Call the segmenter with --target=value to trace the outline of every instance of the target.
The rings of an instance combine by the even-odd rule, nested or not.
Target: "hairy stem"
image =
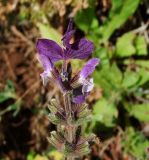
[[[67,134],[65,135],[67,135],[67,139],[69,143],[73,143],[74,137],[74,127],[71,122],[72,122],[72,111],[71,100],[70,93],[69,92],[65,94],[64,97],[65,112],[67,117],[67,123],[66,130]],[[72,157],[66,157],[66,160],[73,160],[75,159],[71,156]]]
[[[71,112],[72,112],[71,101],[70,93],[69,92],[65,94],[64,98],[65,104],[65,108],[67,108],[66,112],[68,117],[67,118],[68,123],[70,123],[72,121]]]

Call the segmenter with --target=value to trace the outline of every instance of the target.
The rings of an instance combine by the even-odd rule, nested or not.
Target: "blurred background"
[[[61,39],[63,34],[66,30],[69,18],[73,18],[76,31],[74,39],[85,37],[93,42],[95,46],[93,57],[99,57],[101,62],[93,75],[95,83],[94,89],[91,93],[87,100],[93,112],[92,122],[84,124],[84,134],[93,132],[100,138],[100,143],[93,144],[89,155],[82,157],[82,159],[89,160],[145,160],[149,159],[149,56],[148,52],[149,36],[149,0],[49,0],[0,0],[0,160],[62,160],[62,154],[57,151],[48,143],[46,138],[51,130],[55,129],[55,126],[50,123],[47,117],[48,112],[46,108],[52,97],[61,97],[59,90],[52,82],[47,87],[43,87],[40,76],[40,74],[43,70],[36,57],[37,52],[35,48],[36,40],[41,37],[52,39],[61,44]],[[78,71],[84,63],[78,60],[72,60],[74,72]]]

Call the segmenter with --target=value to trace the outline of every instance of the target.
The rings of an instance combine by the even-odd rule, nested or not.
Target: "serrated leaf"
[[[115,16],[113,15],[117,12],[120,12],[120,10],[122,6],[124,1],[122,0],[112,0],[112,7],[110,11],[110,17]]]
[[[107,101],[107,100],[103,98],[101,99],[95,103],[95,105],[93,107],[93,120],[94,120],[98,122],[103,123],[105,126],[109,127],[113,127],[115,125],[115,121],[118,115],[118,112],[115,105]]]
[[[142,59],[133,61],[130,59],[126,59],[122,62],[126,65],[136,65],[140,67],[149,68],[149,60],[140,60]]]
[[[138,83],[136,82],[139,82],[140,77],[138,73],[131,71],[126,71],[124,74],[123,82],[122,83],[122,87],[127,88],[132,87]]]
[[[149,68],[149,60],[136,60],[135,63],[140,66],[142,67]]]
[[[147,53],[147,42],[146,44],[144,36],[140,35],[138,36],[137,36],[135,40],[136,54],[139,55],[147,55],[148,51]]]
[[[122,142],[122,146],[124,150],[125,153],[129,153],[129,154],[133,155],[134,158],[140,160],[147,160],[146,150],[149,145],[149,141],[148,140],[141,132],[137,131],[136,131],[131,127],[129,127],[125,132],[124,137]]]
[[[129,0],[123,0],[122,4],[119,5],[122,6],[119,10],[119,12],[116,10],[115,14],[113,14],[111,15],[113,16],[108,19],[107,20],[101,29],[102,36],[104,41],[108,40],[114,31],[119,28],[122,24],[124,24],[129,17],[135,12],[139,4],[140,0],[133,0],[135,1]]]
[[[104,92],[104,93],[108,98],[111,94],[111,90],[112,92],[113,87],[109,81],[104,73],[108,73],[109,72],[105,72],[103,71],[108,71],[104,69],[103,70],[99,71],[101,72],[95,71],[93,75],[95,84],[102,88]]]
[[[94,28],[98,26],[98,22],[95,18],[95,9],[93,8],[88,8],[86,9],[80,10],[75,17],[75,22],[79,28],[85,32],[86,33],[88,33],[90,28],[91,28],[91,26]]]
[[[139,74],[140,78],[140,81],[139,81],[137,86],[143,85],[145,83],[149,81],[149,71],[147,69],[143,68],[141,68],[138,74]]]
[[[111,73],[108,73],[111,78],[110,78],[113,82],[117,84],[117,86],[121,83],[122,79],[122,73],[118,67],[116,63],[113,63],[110,68]]]
[[[127,57],[135,54],[136,50],[133,44],[133,41],[135,37],[135,34],[131,32],[125,34],[119,38],[118,39],[116,45],[116,56],[121,57]]]
[[[111,94],[113,94],[113,92],[117,92],[117,94],[120,90],[122,81],[122,73],[116,64],[117,63],[114,63],[110,66],[106,66],[108,65],[103,66],[100,71],[95,71],[93,75],[94,77],[95,83],[103,89],[104,93],[107,97],[111,97]]]
[[[125,107],[131,116],[133,116],[139,120],[140,121],[145,122],[149,122],[149,104],[125,104]]]

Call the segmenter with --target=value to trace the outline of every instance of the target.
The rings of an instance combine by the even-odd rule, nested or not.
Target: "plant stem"
[[[64,101],[65,111],[67,119],[67,123],[66,130],[67,134],[65,135],[67,135],[67,139],[69,143],[73,143],[74,137],[74,127],[71,122],[72,122],[72,112],[71,99],[70,94],[68,91],[64,96]],[[69,156],[65,158],[67,159],[65,160],[73,160],[75,159],[71,156]]]
[[[67,119],[68,123],[70,123],[72,119],[71,114],[72,109],[71,106],[71,101],[70,94],[68,91],[64,96],[65,110],[67,115]]]

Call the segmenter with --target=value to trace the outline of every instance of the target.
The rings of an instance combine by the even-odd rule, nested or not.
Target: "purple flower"
[[[70,44],[70,41],[75,31],[72,28],[72,21],[70,21],[68,26],[67,30],[62,39],[64,47],[65,48],[62,48],[55,42],[51,40],[47,39],[38,39],[36,47],[38,52],[38,56],[40,61],[44,68],[44,72],[41,75],[44,85],[46,85],[50,77],[52,77],[51,72],[52,72],[54,63],[60,60],[64,60],[64,64],[66,61],[66,60],[73,59],[84,59],[88,57],[91,53],[93,50],[93,43],[83,38],[79,40],[72,44]],[[64,71],[65,73],[65,70]],[[63,73],[62,74],[63,76]]]
[[[95,68],[99,63],[99,59],[97,58],[93,58],[89,60],[83,67],[79,75],[80,81],[83,81],[90,76],[95,69]]]
[[[71,68],[71,64],[66,60],[75,59],[84,59],[88,57],[91,53],[93,50],[93,43],[89,41],[84,38],[80,39],[75,42],[71,44],[70,41],[75,31],[74,29],[73,31],[72,21],[70,21],[67,30],[62,39],[63,44],[63,48],[61,47],[55,42],[51,40],[45,39],[38,39],[37,44],[37,46],[38,56],[41,63],[43,65],[44,71],[41,75],[43,82],[45,86],[51,77],[52,78],[57,81],[59,85],[63,92],[68,92],[66,91],[72,90],[73,92],[73,96],[72,94],[73,100],[71,100],[75,103],[79,104],[83,103],[91,90],[92,90],[94,86],[93,79],[89,77],[95,69],[95,68],[99,63],[99,59],[97,58],[93,58],[88,61],[84,66],[82,69],[75,77],[71,78],[72,71]],[[59,72],[54,66],[55,61],[56,62],[60,60],[63,60],[63,65],[62,69],[60,73]],[[74,85],[77,84],[77,86]]]
[[[52,40],[46,39],[38,39],[36,47],[39,55],[43,55],[45,56],[53,63],[62,59],[63,55],[63,50],[57,43]],[[47,62],[43,62],[45,61],[41,59],[42,64],[43,63],[45,63]]]
[[[39,54],[47,56],[51,61],[53,63],[60,60],[77,59],[84,59],[88,57],[91,53],[93,50],[93,43],[88,40],[87,40],[83,38],[79,40],[72,44],[70,44],[70,40],[72,37],[74,33],[74,30],[72,30],[72,22],[71,20],[68,26],[67,30],[62,39],[64,47],[65,48],[62,48],[55,42],[51,40],[45,39],[38,39],[37,43],[37,47],[36,45]],[[43,61],[42,61],[43,63],[45,62]]]
[[[90,92],[94,88],[93,78],[90,77],[95,68],[99,63],[99,59],[95,58],[90,59],[83,67],[81,71],[74,76],[73,75],[71,63],[70,59],[84,59],[88,57],[91,53],[93,49],[93,43],[83,38],[73,43],[70,43],[72,37],[75,32],[72,27],[72,21],[70,21],[67,30],[62,39],[63,47],[61,47],[55,42],[51,40],[45,39],[39,39],[37,42],[38,58],[44,68],[44,72],[40,74],[43,80],[43,84],[46,85],[49,80],[56,83],[59,87],[63,95],[63,104],[60,99],[57,103],[57,100],[52,100],[49,107],[50,111],[49,117],[50,121],[57,125],[63,125],[63,127],[59,127],[59,130],[56,132],[51,132],[51,136],[48,138],[49,142],[55,146],[58,149],[66,153],[65,158],[72,156],[74,160],[77,157],[89,152],[89,144],[96,136],[83,137],[81,134],[81,126],[84,122],[90,118],[90,111],[85,103],[82,105],[85,101]],[[61,70],[56,68],[55,62],[62,60]]]
[[[93,88],[94,87],[93,78],[89,78],[89,77],[95,69],[95,68],[99,63],[99,59],[97,58],[93,58],[89,60],[84,66],[80,72],[78,76],[79,78],[78,77],[78,81],[82,86],[81,85],[81,89],[80,93],[79,90],[76,96],[74,96],[73,101],[75,103],[80,104],[84,102],[89,93]]]

